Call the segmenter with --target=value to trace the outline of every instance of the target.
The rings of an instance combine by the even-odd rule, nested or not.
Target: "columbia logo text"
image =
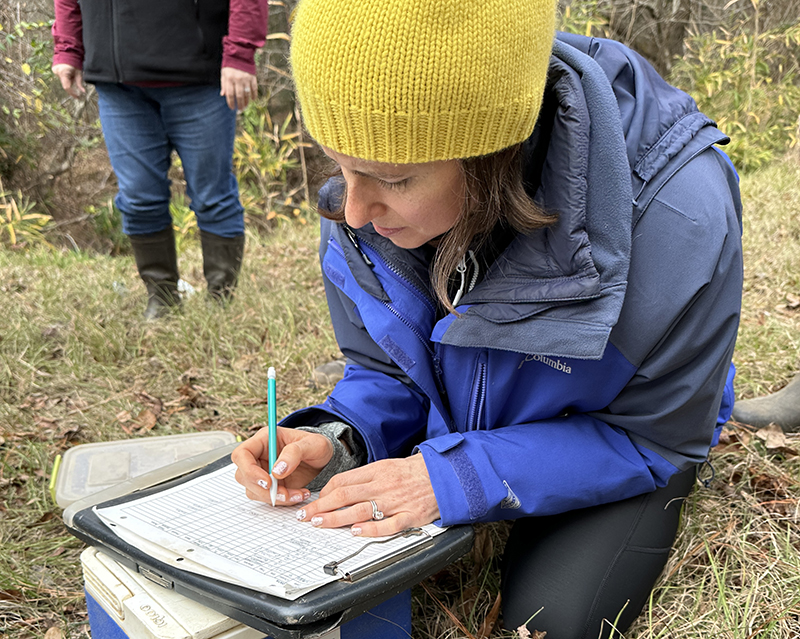
[[[554,369],[567,374],[571,374],[571,367],[567,364],[563,363],[559,360],[550,358],[546,356],[535,354],[534,355],[528,354],[525,358],[519,365],[518,370],[527,362],[533,361],[542,363]]]

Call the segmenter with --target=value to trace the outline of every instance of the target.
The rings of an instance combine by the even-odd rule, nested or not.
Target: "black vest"
[[[83,41],[85,50],[84,77],[89,82],[135,83],[142,82],[173,82],[199,84],[219,84],[222,55],[222,37],[227,34],[229,0],[80,0],[83,26]]]

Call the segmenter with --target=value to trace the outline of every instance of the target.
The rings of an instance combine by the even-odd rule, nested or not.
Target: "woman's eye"
[[[378,179],[378,183],[384,188],[391,189],[398,189],[402,188],[407,185],[410,179],[407,178],[396,182],[390,182]]]

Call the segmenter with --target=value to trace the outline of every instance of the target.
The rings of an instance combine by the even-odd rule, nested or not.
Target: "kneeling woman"
[[[516,520],[503,555],[503,612],[505,627],[514,628],[542,609],[529,625],[554,639],[607,636],[613,619],[621,632],[637,617],[666,561],[678,524],[680,506],[732,405],[731,362],[739,315],[742,278],[739,199],[734,170],[715,144],[727,141],[689,96],[667,85],[642,58],[615,42],[554,33],[554,0],[300,0],[293,28],[292,67],[305,124],[342,172],[321,190],[321,264],[335,334],[348,363],[344,377],[323,404],[296,412],[283,420],[278,436],[279,503],[299,505],[298,518],[320,527],[348,526],[355,536],[387,535],[411,526]],[[269,501],[266,428],[236,450],[237,478],[253,499]],[[321,499],[302,507],[309,488],[322,488]]]

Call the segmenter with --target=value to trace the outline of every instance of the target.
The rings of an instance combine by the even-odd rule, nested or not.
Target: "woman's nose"
[[[370,222],[381,214],[382,205],[372,192],[368,185],[355,181],[347,183],[347,194],[345,206],[345,217],[347,224],[354,228],[360,228]]]

